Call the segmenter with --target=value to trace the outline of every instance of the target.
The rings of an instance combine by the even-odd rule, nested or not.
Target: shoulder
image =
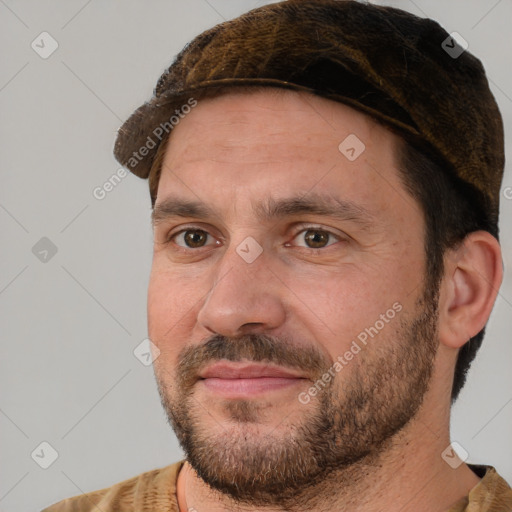
[[[168,466],[143,473],[106,488],[90,492],[65,499],[46,508],[41,512],[91,512],[99,510],[103,512],[121,512],[155,510],[166,512],[177,512],[176,487],[177,475],[183,464],[184,459]]]
[[[466,500],[468,507],[461,510],[479,510],[491,512],[495,512],[507,510],[512,510],[512,489],[505,479],[501,477],[493,466],[484,465],[468,464],[474,473],[481,478],[480,482],[471,490]]]

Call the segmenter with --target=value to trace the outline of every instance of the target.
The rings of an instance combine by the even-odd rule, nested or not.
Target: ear
[[[467,235],[459,247],[455,249],[447,251],[444,258],[445,268],[443,279],[441,285],[439,305],[439,330],[441,343],[448,347],[455,348],[460,348],[484,327],[490,315],[503,278],[503,266],[499,242],[489,233],[485,231],[476,231]]]

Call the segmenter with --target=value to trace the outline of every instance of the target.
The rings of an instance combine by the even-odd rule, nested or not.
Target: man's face
[[[290,498],[307,485],[324,480],[333,471],[363,459],[374,462],[389,440],[416,414],[428,385],[437,345],[436,301],[424,300],[424,224],[420,208],[404,189],[396,169],[396,136],[366,116],[346,106],[316,97],[287,91],[277,95],[267,92],[232,94],[202,101],[174,128],[165,158],[156,201],[154,257],[148,296],[149,336],[161,352],[154,365],[162,403],[191,464],[204,481],[237,499],[257,504]],[[178,201],[199,203],[203,212],[176,207]]]

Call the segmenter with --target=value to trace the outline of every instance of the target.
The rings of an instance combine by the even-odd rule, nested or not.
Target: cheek
[[[172,273],[152,268],[148,290],[147,307],[148,329],[150,339],[157,345],[162,352],[178,352],[181,348],[180,339],[186,339],[186,333],[193,329],[195,316],[195,309],[198,303],[198,298],[194,290],[194,283],[175,278]]]
[[[409,272],[398,262],[390,260],[383,266],[382,261],[378,265],[370,266],[345,265],[339,270],[312,274],[308,276],[302,275],[300,280],[289,275],[286,283],[293,293],[290,307],[294,309],[294,314],[310,333],[314,334],[317,340],[323,340],[321,343],[332,359],[345,352],[352,341],[361,333],[378,323],[379,328],[384,320],[386,326],[391,323],[388,319],[397,317],[398,311],[411,305],[419,291],[417,281],[420,267],[416,266],[416,272]],[[416,288],[415,293],[410,292]]]
[[[165,277],[155,269],[153,264],[148,289],[147,304],[148,326],[150,337],[155,343],[160,340],[163,320],[167,318],[171,310],[173,309],[171,304],[172,298],[168,284],[165,280]]]
[[[373,300],[368,299],[375,294],[371,287],[371,283],[345,272],[343,275],[332,275],[320,286],[322,280],[312,279],[311,282],[303,281],[300,288],[295,288],[297,295],[301,300],[295,303],[302,309],[302,320],[309,325],[308,330],[319,340],[323,339],[324,348],[330,355],[331,359],[336,359],[336,357],[344,352],[351,341],[368,323],[368,319],[375,316],[374,311],[379,311],[379,305]],[[305,318],[309,318],[309,322],[305,322]]]

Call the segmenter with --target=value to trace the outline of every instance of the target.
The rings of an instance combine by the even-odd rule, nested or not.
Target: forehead
[[[199,99],[198,104],[174,129],[171,135],[166,158],[180,156],[180,149],[186,154],[186,147],[195,143],[197,155],[211,150],[207,143],[215,139],[218,148],[229,150],[238,148],[243,152],[243,141],[275,149],[277,144],[281,144],[281,150],[295,145],[310,153],[318,145],[325,147],[329,145],[335,156],[340,141],[349,135],[356,135],[368,145],[379,146],[379,151],[388,145],[390,150],[397,143],[397,137],[380,123],[369,116],[347,105],[306,92],[280,88],[267,87],[254,89],[226,89],[216,96]]]
[[[217,97],[198,100],[197,106],[174,127],[164,156],[156,203],[162,202],[167,194],[178,195],[202,202],[223,198],[227,202],[224,206],[245,200],[254,204],[254,199],[305,194],[311,192],[358,200],[361,204],[374,202],[376,190],[380,187],[381,200],[388,203],[397,194],[390,194],[386,189],[400,190],[402,196],[406,194],[397,172],[396,154],[400,138],[370,117],[346,105],[311,94],[283,89],[262,90],[226,93]]]

